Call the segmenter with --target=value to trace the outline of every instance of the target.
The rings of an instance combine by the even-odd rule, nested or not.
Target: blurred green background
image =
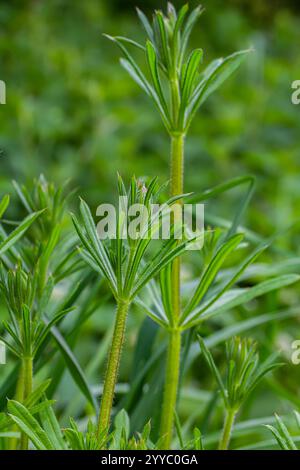
[[[136,18],[133,6],[137,5],[149,13],[153,7],[166,7],[165,1],[90,0],[86,2],[62,0],[42,1],[12,1],[1,1],[0,18],[0,42],[1,78],[7,84],[7,104],[0,107],[0,161],[1,165],[0,190],[7,190],[12,178],[24,182],[41,173],[57,182],[69,179],[92,204],[111,198],[118,170],[126,178],[132,175],[158,175],[163,179],[168,178],[168,140],[159,118],[152,106],[118,63],[119,51],[102,36],[103,31],[143,39],[143,32]],[[299,162],[300,108],[291,104],[291,83],[300,76],[300,6],[298,1],[282,1],[204,0],[205,11],[193,36],[194,45],[204,48],[204,62],[252,45],[255,51],[238,73],[210,99],[194,121],[187,143],[186,190],[200,191],[234,176],[249,173],[256,175],[259,184],[248,214],[248,221],[252,228],[266,234],[299,216],[300,186],[298,180]],[[222,209],[225,217],[231,214],[229,201]]]
[[[117,170],[127,181],[130,176],[158,175],[162,181],[168,179],[169,142],[159,118],[152,105],[118,63],[119,51],[102,36],[103,32],[133,37],[143,41],[144,34],[137,20],[134,9],[136,5],[149,14],[153,8],[164,8],[167,2],[150,0],[137,1],[109,0],[70,1],[66,0],[38,1],[1,0],[0,5],[0,79],[7,83],[7,104],[0,107],[0,193],[12,192],[11,179],[25,183],[42,173],[50,180],[60,183],[68,179],[93,207],[112,198],[115,191]],[[185,190],[199,192],[235,176],[254,174],[257,179],[257,187],[244,221],[247,226],[265,236],[298,220],[300,213],[300,107],[291,104],[292,82],[300,78],[300,5],[298,1],[240,0],[202,0],[206,10],[193,35],[193,45],[204,48],[204,62],[253,45],[255,51],[237,73],[215,94],[206,102],[194,121],[188,138],[185,183]],[[104,354],[99,360],[98,347],[111,322],[113,306],[98,307],[103,315],[95,315],[85,329],[76,353],[82,365],[89,362],[88,374],[94,383],[99,383],[99,361],[104,363]],[[199,372],[196,364],[188,387],[183,393],[181,405],[183,416],[198,414],[207,398],[204,392],[198,392]],[[77,394],[75,402],[68,402],[77,389],[66,374],[57,406],[66,407],[61,417],[64,423],[70,414],[76,415],[77,403],[83,401]],[[290,364],[283,374],[286,389],[278,395],[299,406],[298,370]],[[239,188],[217,202],[217,213],[222,217],[232,219],[241,193]],[[268,400],[272,392],[267,391],[261,405],[249,403],[249,416],[272,414],[280,401]],[[290,232],[280,239],[276,245],[299,255],[297,232]],[[133,351],[142,317],[138,323],[132,315],[129,319],[127,350]],[[291,341],[285,334],[275,339],[275,325],[258,332],[266,343]],[[261,302],[256,310],[262,313],[276,308],[276,293]],[[132,356],[125,353],[120,380],[127,383]],[[282,301],[288,306],[299,298],[296,285]],[[297,334],[295,323],[288,323],[288,334]],[[139,426],[137,409],[134,418]],[[183,2],[173,2],[179,7]]]

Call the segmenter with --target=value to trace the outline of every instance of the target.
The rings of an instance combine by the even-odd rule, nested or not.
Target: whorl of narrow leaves
[[[8,236],[4,229],[0,223],[0,256],[12,248],[14,244],[18,241],[38,218],[43,214],[44,210],[39,210],[35,211],[31,211],[30,215],[28,215]],[[4,195],[0,202],[0,219],[1,219],[7,208],[9,204],[10,199],[8,195]]]
[[[158,109],[165,126],[170,134],[179,133],[186,133],[197,110],[209,96],[213,92],[236,70],[249,50],[241,51],[220,59],[215,60],[205,68],[201,68],[203,50],[199,48],[187,53],[188,43],[192,31],[203,10],[200,5],[190,12],[187,3],[177,12],[173,5],[169,3],[166,16],[160,9],[154,13],[152,22],[149,21],[143,12],[137,9],[138,16],[147,34],[147,38],[145,46],[125,37],[119,36],[115,37],[104,35],[109,39],[115,42],[120,48],[125,57],[120,60],[122,65],[136,82],[153,101]],[[148,73],[144,73],[131,54],[127,46],[135,47],[140,51],[144,51],[146,58]]]
[[[66,194],[65,186],[57,186],[41,176],[30,185],[26,186],[14,185],[20,200],[28,215],[20,224],[14,224],[16,228],[7,235],[4,225],[7,221],[0,221],[0,255],[1,260],[0,291],[2,299],[6,301],[9,318],[3,324],[1,339],[20,361],[26,356],[34,360],[34,371],[41,370],[53,355],[53,345],[59,350],[71,375],[81,392],[97,411],[97,405],[84,374],[66,339],[69,333],[61,330],[59,326],[66,314],[72,310],[87,285],[85,281],[94,276],[77,255],[77,236],[64,227],[63,220],[66,215],[66,204],[72,192]],[[11,394],[20,376],[19,370],[16,366],[7,382],[0,389],[0,400],[2,405]],[[67,280],[65,296],[58,303],[55,293],[55,287],[63,280]],[[4,196],[0,201],[0,217],[4,215],[9,203],[9,196]],[[74,330],[79,330],[82,320],[74,324]],[[31,229],[25,239],[24,234],[30,227]]]
[[[16,181],[13,181],[14,186],[21,202],[24,207],[29,214],[42,210],[44,211],[43,216],[39,220],[37,225],[39,229],[39,237],[42,239],[46,238],[47,239],[55,227],[60,224],[63,217],[66,211],[66,205],[68,200],[72,194],[70,190],[66,196],[65,191],[65,187],[68,182],[65,185],[57,186],[51,182],[47,181],[43,175],[40,175],[38,179],[34,180],[31,190],[27,187],[23,185],[20,186]]]
[[[26,304],[30,308],[33,306],[36,288],[36,278],[29,275],[19,266],[14,270],[5,271],[1,265],[0,270],[0,289],[6,301],[8,309],[19,319],[21,318],[23,305]]]
[[[293,438],[283,421],[276,413],[275,415],[276,423],[276,427],[271,425],[265,425],[265,427],[269,429],[272,433],[276,440],[281,450],[298,450]],[[300,431],[300,414],[295,410],[294,413],[298,429]]]
[[[210,260],[206,263],[195,287],[188,290],[187,301],[183,302],[182,311],[175,326],[183,330],[187,330],[216,315],[224,313],[230,309],[243,304],[261,296],[268,292],[287,286],[299,280],[299,276],[295,274],[283,274],[272,278],[266,279],[251,287],[233,287],[250,266],[266,248],[268,244],[264,243],[253,250],[242,262],[222,276],[222,283],[218,279],[227,260],[239,248],[243,238],[243,234],[235,234],[221,242],[218,238],[219,244],[212,246]],[[150,306],[139,298],[134,301],[155,321],[162,326],[167,327],[174,326],[174,320],[172,312],[172,286],[170,265],[160,271],[160,292],[154,282],[148,286],[150,293],[151,302]]]
[[[132,301],[144,286],[175,258],[184,252],[190,243],[194,243],[195,239],[178,241],[175,237],[171,237],[152,257],[148,262],[144,257],[155,233],[159,232],[163,219],[158,215],[162,212],[153,215],[150,205],[156,202],[161,189],[157,187],[157,178],[152,179],[146,189],[140,185],[134,177],[127,192],[122,180],[119,176],[118,187],[119,197],[128,197],[128,208],[138,202],[146,209],[144,222],[139,235],[134,239],[122,236],[124,224],[128,226],[131,220],[126,210],[118,211],[116,223],[116,239],[105,241],[100,239],[90,210],[87,204],[82,199],[80,204],[81,222],[74,216],[72,216],[74,225],[82,244],[81,254],[87,263],[95,270],[99,272],[105,277],[114,296],[118,300]],[[166,215],[170,206],[185,195],[179,195],[168,200],[161,209],[166,208]]]
[[[52,320],[45,325],[44,319],[42,317],[42,313],[37,308],[35,300],[37,281],[37,272],[33,276],[25,272],[20,265],[14,270],[10,270],[6,272],[1,267],[0,278],[0,290],[6,301],[10,319],[3,322],[3,324],[6,335],[1,338],[12,352],[19,357],[35,357],[43,342],[53,326],[61,320],[71,309],[67,309],[59,311],[53,316]]]
[[[218,384],[226,409],[231,410],[238,411],[248,396],[263,378],[267,374],[281,365],[274,362],[275,355],[270,357],[265,361],[260,363],[258,354],[256,348],[256,344],[252,339],[235,337],[226,342],[226,369],[225,380],[222,379],[222,376],[217,367],[210,352],[205,344],[204,340],[199,335],[198,338],[202,352]]]

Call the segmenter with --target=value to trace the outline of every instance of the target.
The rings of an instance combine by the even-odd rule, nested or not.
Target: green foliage
[[[202,49],[196,49],[187,56],[186,52],[192,30],[202,12],[202,7],[198,6],[189,13],[189,7],[187,3],[177,12],[172,4],[168,3],[167,16],[160,9],[154,12],[152,25],[141,10],[137,9],[138,15],[146,31],[148,38],[145,46],[120,36],[113,37],[106,35],[107,38],[115,42],[120,48],[124,54],[125,58],[121,59],[121,64],[142,89],[149,95],[158,109],[164,125],[170,134],[186,133],[198,109],[205,101],[238,67],[247,51],[242,51],[226,57],[215,60],[204,70],[200,72],[203,53]],[[146,77],[128,50],[126,45],[131,45],[145,51],[150,77],[150,82]],[[164,88],[168,88],[168,96],[165,96]],[[163,84],[161,74],[165,79]]]
[[[37,410],[31,411],[29,408],[14,400],[8,400],[8,412],[7,417],[18,425],[21,430],[26,434],[31,441],[35,449],[40,450],[98,450],[109,444],[109,449],[128,450],[143,450],[156,447],[149,441],[150,429],[151,431],[150,423],[146,424],[141,434],[136,437],[129,437],[129,418],[125,411],[121,410],[115,418],[114,425],[114,429],[110,435],[104,435],[97,438],[95,425],[90,420],[87,424],[85,431],[79,431],[77,423],[70,417],[70,427],[60,429],[58,420],[55,416],[51,403],[44,399],[40,403],[39,411]]]
[[[32,391],[33,383],[33,372],[44,366],[53,354],[53,344],[59,344],[59,350],[65,359],[66,365],[77,384],[89,401],[96,407],[95,401],[79,364],[64,338],[57,328],[63,321],[67,313],[74,309],[73,303],[81,291],[72,293],[77,282],[72,276],[82,268],[76,257],[76,247],[74,239],[67,243],[65,238],[68,233],[61,235],[66,207],[66,199],[63,193],[63,188],[56,188],[42,177],[34,183],[32,191],[28,188],[15,185],[18,195],[28,213],[25,224],[21,223],[11,234],[15,233],[20,229],[23,233],[14,239],[13,235],[8,235],[4,242],[9,238],[11,242],[6,254],[2,258],[0,286],[2,296],[5,300],[9,319],[3,321],[2,340],[18,359],[18,367],[12,371],[10,387],[16,390],[16,399],[25,403]],[[68,289],[72,294],[71,298],[66,297],[62,302],[57,302],[55,295],[55,289],[62,280],[68,281]],[[13,245],[29,227],[28,237],[14,247]],[[2,399],[6,398],[7,391],[4,387],[1,391]],[[36,219],[34,226],[30,226]],[[26,433],[23,428],[21,432]]]
[[[231,436],[234,449],[292,449],[299,446],[299,430],[291,418],[290,411],[299,408],[298,388],[299,370],[290,361],[292,340],[298,339],[299,294],[298,283],[299,265],[298,221],[299,217],[299,108],[290,103],[291,83],[299,74],[299,17],[296,4],[290,9],[291,2],[269,8],[268,2],[254,1],[245,8],[244,1],[210,2],[197,27],[201,10],[180,6],[177,14],[171,5],[165,13],[158,11],[151,22],[147,12],[154,2],[142,2],[147,15],[137,10],[148,39],[136,27],[136,16],[122,3],[53,1],[36,3],[31,9],[10,1],[1,7],[0,55],[2,59],[2,78],[7,84],[7,102],[0,117],[1,126],[0,231],[1,284],[0,305],[1,335],[8,346],[6,366],[0,364],[0,450],[23,447],[29,438],[29,448],[78,449],[120,448],[125,449],[154,449],[160,447],[158,432],[161,410],[167,337],[174,326],[182,330],[181,371],[172,445],[173,449],[216,449],[220,436],[228,448]],[[172,310],[171,264],[152,274],[140,290],[141,274],[154,261],[156,245],[147,246],[124,291],[129,252],[138,246],[103,243],[116,284],[112,290],[103,271],[103,259],[83,249],[78,257],[77,239],[68,212],[69,202],[73,210],[76,203],[68,186],[58,184],[69,179],[92,208],[102,201],[112,201],[116,169],[128,180],[131,175],[159,175],[162,181],[168,178],[167,150],[156,115],[157,109],[169,133],[191,132],[186,145],[185,185],[194,192],[187,202],[205,202],[207,228],[202,252],[185,254],[182,260],[182,299],[180,325]],[[103,389],[99,384],[112,340],[112,320],[116,297],[130,292],[135,301],[127,320],[127,334],[112,411],[114,417],[111,432],[98,432],[95,419]],[[253,360],[246,361],[253,345],[241,338],[243,354],[237,354],[233,343],[227,352],[235,363],[230,376],[222,377],[229,364],[222,344],[235,336],[252,334],[264,360],[280,349],[286,363],[246,394],[258,372]],[[210,368],[199,368],[199,345],[194,331],[204,336],[207,350],[213,350],[221,381],[212,383]],[[32,353],[33,383],[31,393],[28,363],[25,393],[20,393],[19,380],[24,354]],[[242,401],[237,423],[229,417],[223,400],[217,400],[222,389],[230,390],[231,404]],[[116,63],[109,43],[99,34],[110,30],[114,41],[122,49],[124,73]],[[137,90],[126,69],[155,104],[153,112]],[[231,52],[250,48],[255,49],[239,72],[232,74],[247,54]],[[247,390],[240,373],[248,365]],[[11,194],[10,179],[14,180],[18,198]],[[36,177],[42,172],[57,185]],[[224,416],[229,428],[220,430]],[[89,235],[77,217],[84,236]],[[125,32],[136,41],[119,36]],[[255,194],[253,174],[258,176]],[[282,418],[272,416],[276,408]],[[222,91],[212,94],[223,83]],[[89,210],[81,203],[86,217]]]
[[[263,362],[260,363],[258,354],[256,350],[256,344],[251,338],[245,338],[233,337],[226,342],[226,364],[227,364],[224,382],[210,352],[202,338],[198,336],[202,352],[216,381],[223,400],[226,413],[222,437],[218,448],[225,451],[228,447],[236,415],[239,411],[241,407],[246,401],[249,395],[256,387],[259,383],[268,373],[277,368],[282,364],[274,362],[274,357],[270,357]]]
[[[271,425],[265,425],[271,431],[277,442],[281,450],[298,450],[296,445],[294,442],[293,438],[289,432],[282,419],[277,415],[275,415],[276,421],[276,427]],[[300,431],[300,417],[298,412],[294,410],[295,418]]]
[[[137,204],[141,204],[145,210],[142,223],[138,233],[134,238],[129,235],[124,240],[124,229],[127,230],[132,218],[125,208],[120,207],[116,222],[116,239],[111,239],[108,247],[100,240],[90,211],[86,203],[82,200],[80,206],[82,225],[73,215],[73,222],[83,246],[82,256],[92,268],[104,275],[116,300],[125,300],[132,301],[144,286],[175,258],[185,251],[188,245],[193,243],[196,239],[184,240],[178,244],[177,239],[173,236],[152,256],[151,261],[145,262],[145,254],[151,242],[159,231],[163,221],[170,213],[169,208],[184,195],[169,199],[161,208],[163,215],[153,213],[151,205],[157,203],[160,191],[157,187],[156,178],[150,181],[147,188],[132,177],[130,188],[126,191],[122,180],[119,176],[119,198],[128,198],[128,207]]]
[[[231,288],[265,248],[265,246],[257,249],[226,277],[222,279],[222,282],[214,283],[215,277],[220,271],[221,266],[225,259],[237,246],[243,238],[243,234],[238,234],[233,236],[227,241],[222,244],[213,257],[201,276],[197,286],[192,292],[188,292],[186,296],[188,300],[179,319],[178,327],[184,330],[197,326],[211,317],[221,314],[229,309],[243,304],[262,295],[277,289],[285,285],[290,285],[299,280],[299,276],[295,274],[283,275],[262,281],[256,285],[249,288],[238,287],[234,289]],[[167,328],[173,323],[171,299],[172,293],[172,285],[170,279],[170,270],[167,269],[162,271],[160,279],[161,299],[159,298],[156,285],[149,286],[153,307],[149,306],[141,299],[136,300],[137,305],[144,309],[151,318],[159,324]],[[204,301],[202,300],[206,294]]]
[[[278,367],[283,364],[274,363],[274,358],[270,357],[265,361],[259,364],[259,357],[256,349],[256,345],[252,339],[235,337],[226,342],[226,361],[227,365],[225,382],[222,381],[221,375],[214,361],[212,356],[200,335],[198,338],[200,343],[201,349],[210,368],[217,382],[226,408],[235,411],[239,410],[242,405],[250,394],[264,377],[267,374]]]

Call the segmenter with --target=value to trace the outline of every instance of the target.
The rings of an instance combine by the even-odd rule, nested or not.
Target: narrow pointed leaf
[[[10,249],[23,235],[29,228],[33,223],[44,211],[42,210],[43,211],[36,212],[31,214],[24,219],[20,224],[5,240],[0,243],[0,255],[1,255],[6,251]]]
[[[45,432],[41,427],[37,420],[33,417],[29,411],[20,403],[13,400],[9,400],[7,406],[9,415],[12,419],[26,435],[30,439],[34,445],[38,450],[55,450]]]

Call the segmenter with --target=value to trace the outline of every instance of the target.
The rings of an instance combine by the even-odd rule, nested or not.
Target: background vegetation
[[[11,179],[27,184],[42,173],[59,185],[69,178],[71,188],[77,188],[94,210],[102,201],[109,202],[115,192],[117,170],[127,182],[131,175],[168,177],[168,141],[155,111],[144,96],[119,65],[116,49],[100,34],[104,32],[138,38],[144,37],[136,20],[134,6],[139,6],[148,13],[154,7],[163,7],[165,2],[151,0],[136,2],[90,0],[86,2],[59,0],[48,2],[11,0],[0,4],[0,44],[1,78],[7,84],[7,104],[0,107],[0,193],[13,193]],[[193,123],[187,145],[185,189],[199,192],[235,176],[254,174],[258,185],[242,223],[254,232],[266,237],[296,222],[300,216],[299,153],[300,120],[299,108],[291,103],[291,82],[299,78],[300,64],[299,42],[300,20],[299,4],[295,1],[267,1],[219,0],[203,1],[206,10],[193,36],[194,45],[204,49],[204,62],[253,45],[255,52],[229,81],[207,101]],[[292,340],[300,338],[299,316],[292,320],[270,323],[250,331],[258,341],[262,357],[281,349],[287,364],[257,389],[240,414],[240,421],[255,420],[245,434],[242,424],[236,431],[234,448],[244,447],[271,437],[261,424],[272,423],[274,410],[284,416],[300,404],[299,369],[290,362]],[[161,396],[162,377],[159,365],[154,363],[136,394],[126,395],[149,354],[147,347],[157,349],[157,343],[151,343],[157,329],[138,310],[129,316],[128,333],[120,374],[116,406],[128,408],[133,429],[141,429],[151,416],[155,433],[157,404]],[[221,427],[222,415],[215,407],[213,379],[195,343],[182,387],[179,405],[179,416],[187,436],[192,425],[198,425],[206,438],[206,446],[214,445],[217,430]],[[84,324],[74,351],[96,393],[103,373],[105,354],[109,344],[114,306],[110,299],[104,304],[98,301],[93,314]],[[205,326],[204,333],[216,331],[229,324],[299,304],[299,284],[241,307]],[[71,415],[84,425],[89,406],[67,370],[53,396],[57,399],[56,409],[62,426],[66,425]],[[261,262],[270,261],[274,267],[284,259],[293,273],[299,270],[299,231],[291,230],[277,240],[272,251],[262,257]],[[207,205],[209,210],[224,220],[232,218],[241,196],[241,189],[237,189]],[[16,219],[23,217],[24,211],[13,196],[9,216]],[[7,366],[0,366],[0,385],[4,383],[14,365],[9,354]],[[221,368],[224,361],[224,347],[220,344],[213,349],[215,357]],[[41,378],[48,377],[54,362],[42,370]],[[74,195],[69,204],[76,209],[79,201]],[[186,264],[186,279],[195,267]],[[104,291],[98,292],[100,301],[108,293]],[[64,224],[72,226],[67,216]]]

